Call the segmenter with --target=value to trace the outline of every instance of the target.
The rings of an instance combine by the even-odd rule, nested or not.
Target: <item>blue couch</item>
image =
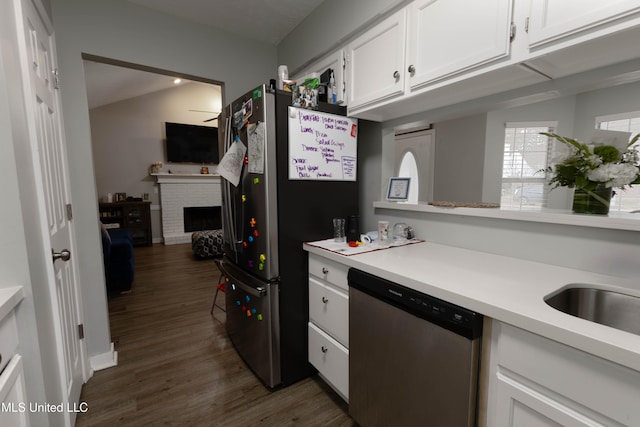
[[[102,226],[102,240],[106,285],[108,293],[118,293],[130,291],[135,274],[135,261],[133,247],[133,238],[131,232],[125,229],[106,229]]]

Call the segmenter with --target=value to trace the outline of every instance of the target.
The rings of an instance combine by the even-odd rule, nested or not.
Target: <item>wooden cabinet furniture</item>
[[[146,202],[126,201],[127,202],[100,203],[99,207],[100,219],[103,224],[107,227],[114,227],[127,229],[132,233],[134,246],[150,246],[152,243],[152,235],[150,213],[150,202]]]
[[[633,370],[515,327],[494,320],[492,334],[487,426],[519,427],[561,425],[566,426],[593,426],[597,425],[618,426],[640,425],[640,408],[637,403],[640,399],[640,372]]]
[[[348,267],[314,254],[309,254],[309,323],[308,327],[309,341],[308,347],[309,361],[319,372],[320,376],[342,397],[348,402],[349,381],[349,340],[348,331],[349,327],[348,314],[348,288],[347,277]]]
[[[29,411],[29,402],[26,396],[23,364],[21,355],[17,352],[18,346],[18,337],[15,313],[13,308],[4,318],[0,319],[0,403],[3,407],[0,411],[0,425],[5,426],[29,426],[29,421],[28,417]]]

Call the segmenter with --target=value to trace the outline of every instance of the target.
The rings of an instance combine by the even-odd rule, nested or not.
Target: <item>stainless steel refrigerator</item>
[[[291,92],[268,90],[264,85],[248,92],[225,108],[219,117],[221,167],[235,168],[233,160],[225,165],[225,155],[236,161],[237,186],[232,179],[222,179],[224,254],[222,266],[226,277],[227,332],[237,351],[254,373],[269,387],[287,386],[316,372],[308,361],[308,260],[302,246],[303,242],[331,238],[333,231],[332,218],[358,215],[358,185],[356,179],[357,121],[345,118],[346,108],[327,104],[322,112],[291,108]],[[234,144],[242,143],[247,149],[242,159]]]

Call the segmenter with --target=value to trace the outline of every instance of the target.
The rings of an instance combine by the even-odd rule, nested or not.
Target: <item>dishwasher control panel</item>
[[[483,316],[478,313],[426,294],[414,290],[363,271],[351,268],[348,274],[348,280],[349,286],[360,290],[412,314],[460,334],[468,338],[473,339],[481,336]]]

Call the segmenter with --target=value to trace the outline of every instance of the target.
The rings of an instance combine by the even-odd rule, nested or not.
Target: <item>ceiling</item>
[[[233,34],[238,34],[251,39],[277,44],[325,0],[182,0],[178,2],[174,0],[127,0],[133,3],[198,23],[218,28]],[[90,61],[84,61],[85,76],[89,109],[176,86],[173,76],[163,75],[112,65]]]
[[[270,43],[276,45],[311,13],[311,12],[325,0],[179,0],[127,0],[133,3],[195,22],[218,28],[230,33],[241,35],[252,39]]]

